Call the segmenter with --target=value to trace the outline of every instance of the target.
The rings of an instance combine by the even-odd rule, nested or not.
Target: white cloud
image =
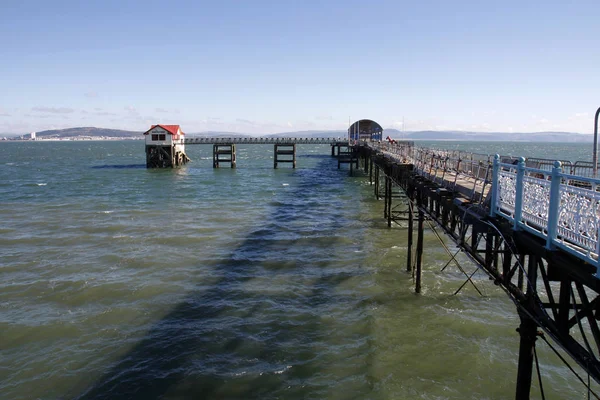
[[[36,112],[40,112],[58,114],[64,114],[73,113],[75,110],[71,108],[61,107],[56,108],[54,107],[50,107],[41,106],[37,107],[33,107],[31,110]]]

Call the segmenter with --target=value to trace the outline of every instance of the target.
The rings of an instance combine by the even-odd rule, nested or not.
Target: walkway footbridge
[[[329,137],[320,138],[272,137],[273,138],[267,137],[186,137],[184,140],[184,144],[247,144],[313,144],[329,144],[333,145],[342,142],[348,142],[347,138],[335,137],[337,138]]]
[[[476,271],[483,270],[495,284],[502,288],[515,303],[521,323],[519,327],[520,344],[516,399],[529,398],[537,338],[547,342],[546,336],[552,338],[591,378],[600,384],[600,326],[600,291],[598,226],[600,217],[600,180],[592,178],[592,163],[484,155],[419,147],[401,143],[363,142],[355,146],[378,196],[385,200],[384,214],[390,226],[395,222],[408,228],[407,269],[416,271],[416,290],[420,291],[424,220],[441,229],[478,268],[472,273],[467,273],[444,244],[450,259],[444,268],[453,263],[465,274],[466,284],[476,285],[472,278]],[[417,222],[416,257],[413,257],[413,222]],[[586,386],[585,378],[579,377]]]

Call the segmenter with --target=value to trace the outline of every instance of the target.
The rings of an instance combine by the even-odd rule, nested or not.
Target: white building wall
[[[169,146],[173,143],[172,139],[172,135],[161,127],[155,127],[144,136],[146,136],[145,141],[146,145],[152,145]],[[165,135],[165,140],[153,140],[153,135]]]

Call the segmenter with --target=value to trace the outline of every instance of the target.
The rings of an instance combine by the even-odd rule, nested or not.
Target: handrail
[[[493,175],[492,201],[489,212],[491,217],[500,216],[512,222],[515,230],[525,230],[546,240],[546,246],[548,250],[560,248],[594,265],[600,273],[599,257],[600,241],[598,237],[598,224],[600,209],[600,194],[597,190],[600,185],[600,180],[592,178],[563,173],[561,162],[555,161],[551,172],[542,169],[526,167],[524,158],[517,165],[500,163],[500,156],[496,155],[494,160]],[[575,186],[572,182],[578,182]]]
[[[587,176],[592,166],[589,162],[552,161],[544,159],[504,157],[496,154],[490,163],[487,158],[454,151],[450,152],[420,147],[398,145],[394,146],[382,143],[370,143],[369,146],[379,150],[386,156],[394,158],[398,162],[406,162],[414,164],[415,172],[437,182],[441,167],[441,185],[454,190],[460,174],[472,181],[471,201],[475,201],[478,195],[481,201],[486,185],[490,184],[490,202],[486,209],[491,217],[500,217],[512,222],[514,230],[525,230],[546,240],[546,247],[550,250],[559,248],[595,266],[600,279],[600,243],[597,223],[600,219],[600,180]],[[450,171],[455,176],[449,178]]]

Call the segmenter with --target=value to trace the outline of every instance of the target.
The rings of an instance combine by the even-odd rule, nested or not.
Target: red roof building
[[[154,128],[158,127],[162,128],[172,135],[176,135],[181,134],[179,135],[184,135],[184,132],[180,130],[180,125],[168,125],[159,124],[155,125],[152,125],[150,129],[144,133],[144,135],[149,134]]]

